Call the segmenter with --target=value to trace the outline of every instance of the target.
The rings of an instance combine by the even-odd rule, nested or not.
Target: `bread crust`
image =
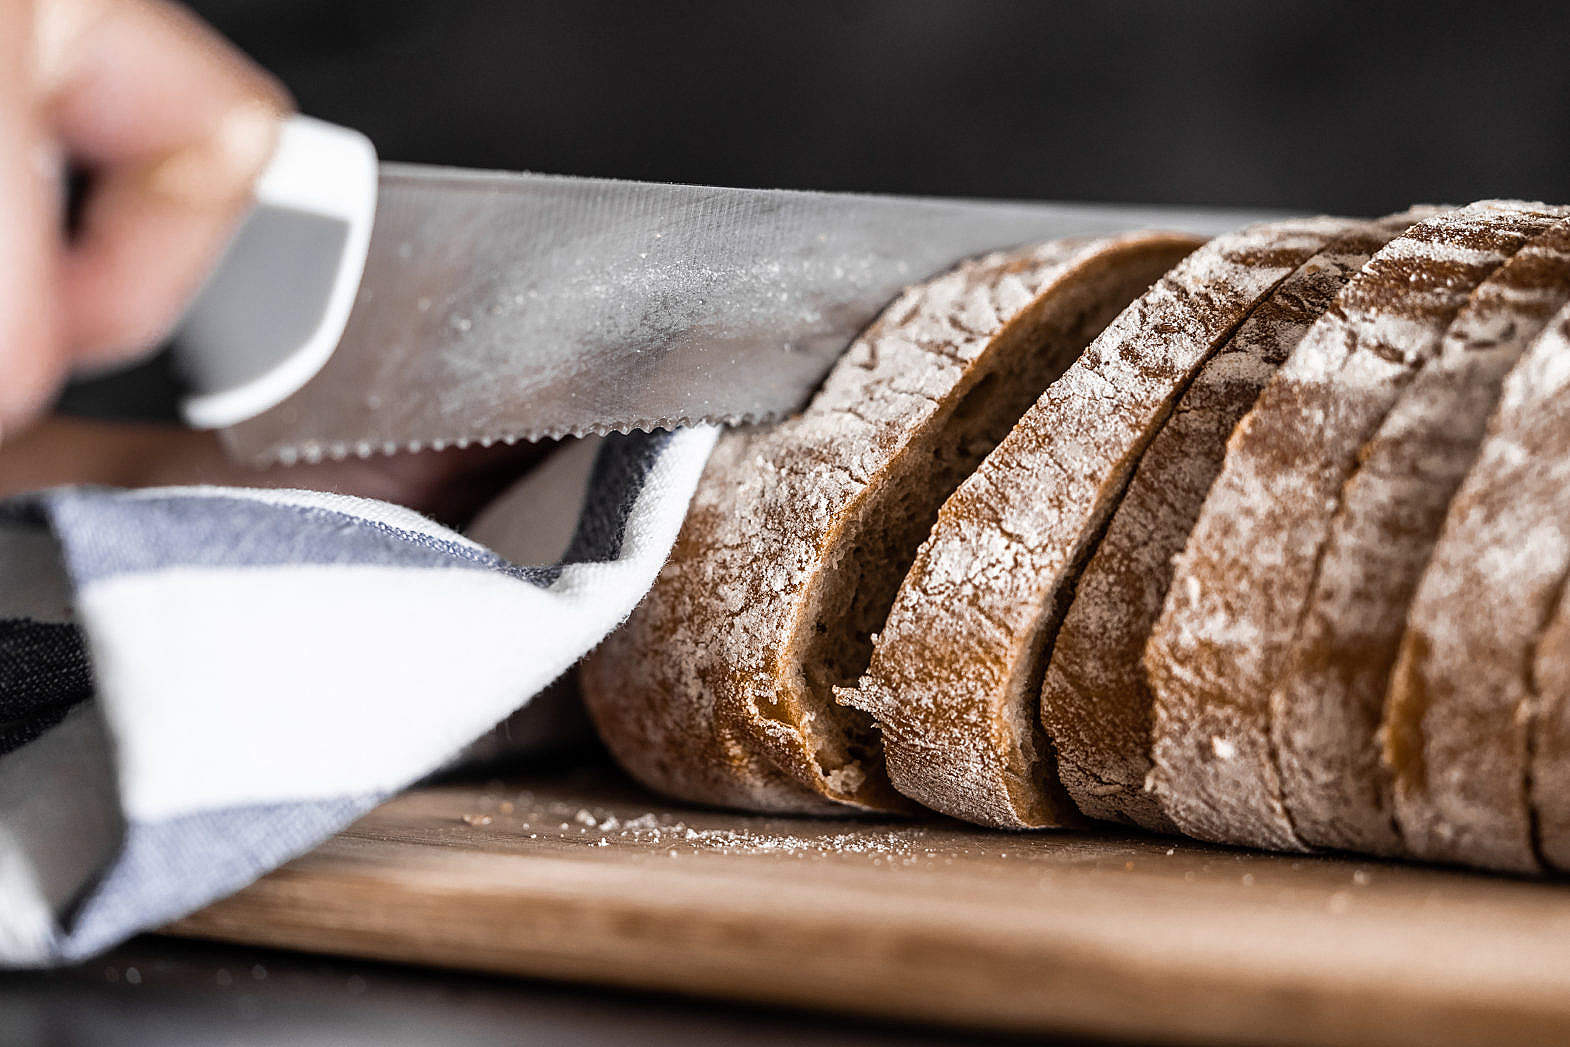
[[[1358,452],[1358,465],[1344,485],[1321,552],[1318,570],[1294,642],[1271,697],[1272,724],[1285,803],[1299,836],[1308,844],[1386,855],[1403,853],[1376,736],[1408,609],[1456,491],[1477,456],[1506,374],[1570,294],[1570,223],[1562,219],[1532,239],[1478,286],[1446,331],[1436,354],[1418,368],[1373,436]]]
[[[1059,825],[1076,817],[1073,806],[1056,782],[1049,748],[1039,736],[1038,700],[1043,658],[1075,576],[1141,454],[1190,377],[1263,296],[1346,226],[1345,220],[1320,218],[1257,225],[1215,240],[1188,257],[1116,318],[949,499],[904,581],[858,688],[839,691],[842,700],[874,715],[882,729],[888,770],[896,789],[931,808],[981,824],[1015,829]]]
[[[1357,456],[1417,367],[1434,354],[1443,333],[1474,287],[1552,219],[1545,212],[1489,201],[1426,219],[1382,249],[1344,289],[1276,374],[1229,440],[1226,459],[1176,566],[1166,603],[1147,644],[1144,661],[1154,696],[1151,784],[1163,809],[1184,832],[1202,839],[1288,850],[1306,850],[1284,805],[1271,721],[1271,692],[1310,593],[1325,535],[1339,504],[1340,487],[1356,468]]]
[[[1570,871],[1570,592],[1563,573],[1559,580],[1559,594],[1551,620],[1535,644],[1527,689],[1534,703],[1528,739],[1529,765],[1527,792],[1530,820],[1536,832],[1537,855],[1542,863],[1560,872]],[[1554,509],[1564,519],[1565,506]],[[1570,344],[1570,330],[1562,337]]]
[[[1151,696],[1140,661],[1151,628],[1160,613],[1171,577],[1173,557],[1180,553],[1224,458],[1226,441],[1271,376],[1348,281],[1379,248],[1425,215],[1406,212],[1375,222],[1354,222],[1273,290],[1202,367],[1148,447],[1097,548],[1080,575],[1073,600],[1055,639],[1041,697],[1041,720],[1057,756],[1059,778],[1083,814],[1165,832],[1177,831],[1144,785],[1150,768]]]
[[[905,520],[900,526],[921,528],[907,550],[858,556],[872,531],[903,511],[902,491],[931,498],[912,478],[957,467],[940,459],[979,449],[945,447],[940,435],[988,373],[1031,354],[1077,352],[1104,303],[1102,290],[1149,271],[1149,280],[1199,243],[1180,234],[1142,233],[1099,239],[1081,238],[988,255],[905,292],[852,345],[803,414],[771,428],[726,433],[709,462],[669,561],[643,605],[583,666],[584,697],[604,741],[627,770],[650,787],[687,800],[759,810],[821,812],[845,804],[870,809],[895,809],[909,804],[887,785],[876,735],[862,714],[834,706],[826,686],[855,679],[825,680],[814,646],[816,621],[835,592],[854,605],[830,612],[881,619],[888,605],[854,606],[878,586],[867,572],[901,570],[931,518]]]
[[[1570,556],[1570,311],[1562,309],[1509,374],[1476,462],[1456,493],[1412,603],[1390,687],[1383,727],[1384,758],[1394,778],[1394,808],[1405,843],[1414,856],[1521,872],[1540,869],[1528,797],[1534,786],[1532,743],[1538,673],[1558,634],[1548,629],[1549,647],[1538,649],[1559,600]],[[1551,735],[1556,728],[1556,713],[1545,721]],[[1538,773],[1556,770],[1539,760]],[[1543,773],[1542,785],[1553,782],[1553,773]],[[1539,795],[1546,811],[1553,796]]]

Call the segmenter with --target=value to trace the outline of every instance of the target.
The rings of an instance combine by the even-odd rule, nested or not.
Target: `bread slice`
[[[1566,799],[1544,792],[1554,775],[1537,782],[1531,750],[1535,707],[1534,650],[1561,597],[1570,557],[1570,312],[1560,312],[1511,371],[1476,462],[1457,491],[1410,608],[1390,686],[1384,723],[1384,757],[1394,777],[1394,807],[1404,842],[1413,856],[1529,873],[1539,868],[1527,795],[1535,795],[1556,825]],[[1539,755],[1546,758],[1556,751],[1557,713],[1544,719],[1547,741]]]
[[[1552,219],[1542,213],[1487,202],[1425,219],[1386,246],[1351,280],[1273,378],[1229,441],[1226,460],[1176,565],[1166,602],[1147,645],[1144,661],[1154,698],[1151,784],[1164,811],[1185,832],[1201,839],[1293,850],[1304,849],[1283,803],[1271,727],[1270,697],[1281,662],[1293,639],[1343,483],[1356,468],[1357,454],[1421,363],[1433,355],[1444,331],[1476,285]]]
[[[1271,696],[1271,720],[1285,805],[1299,837],[1307,844],[1389,855],[1402,853],[1376,737],[1408,609],[1452,499],[1477,455],[1506,374],[1551,317],[1570,297],[1570,223],[1562,219],[1525,245],[1478,286],[1446,331],[1436,355],[1421,364],[1372,438],[1359,450],[1357,467],[1342,488],[1295,638]]]
[[[1041,721],[1057,756],[1059,778],[1082,813],[1097,818],[1124,822],[1157,831],[1176,831],[1144,784],[1150,767],[1151,697],[1140,661],[1151,628],[1160,612],[1171,577],[1171,559],[1180,552],[1223,460],[1227,438],[1272,374],[1370,256],[1424,215],[1407,212],[1378,221],[1353,223],[1270,292],[1201,369],[1143,455],[1101,541],[1080,575],[1073,599],[1052,647],[1041,697]]]
[[[1215,240],[1195,252],[1114,320],[946,503],[899,591],[858,687],[839,690],[840,700],[874,715],[882,729],[888,770],[896,789],[931,808],[978,823],[1015,829],[1060,824],[1075,813],[1055,781],[1050,750],[1041,735],[1038,713],[1042,660],[1078,570],[1146,445],[1193,374],[1263,296],[1347,226],[1343,220],[1321,218],[1259,225]]]
[[[1537,855],[1542,862],[1560,872],[1570,872],[1570,587],[1566,587],[1566,575],[1560,574],[1557,603],[1549,623],[1535,645],[1527,688],[1534,705],[1528,742],[1530,756],[1526,791],[1532,820],[1536,830]],[[1570,364],[1570,313],[1562,317],[1565,327],[1558,336],[1561,365]],[[1570,491],[1570,462],[1557,466],[1561,477],[1559,491]],[[1570,505],[1561,504],[1552,510],[1559,521],[1570,520]]]
[[[688,800],[765,810],[816,811],[842,804],[877,810],[905,805],[885,779],[878,736],[866,715],[834,704],[831,687],[854,681],[866,667],[873,631],[882,623],[900,579],[945,498],[1008,431],[1014,421],[1118,311],[1200,242],[1184,234],[1142,233],[1109,238],[1070,240],[986,256],[903,293],[851,347],[804,414],[771,428],[725,434],[707,467],[669,562],[639,610],[585,665],[582,676],[587,706],[612,753],[634,776],[656,789]]]

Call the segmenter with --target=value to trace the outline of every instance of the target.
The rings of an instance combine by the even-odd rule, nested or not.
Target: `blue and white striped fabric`
[[[56,489],[0,503],[0,965],[38,965],[82,958],[224,895],[309,848],[390,794],[433,771],[564,672],[628,614],[651,584],[670,549],[716,432],[699,429],[606,438],[559,454],[491,509],[466,537],[389,504],[319,493],[195,487],[148,490]],[[538,558],[542,537],[563,514],[575,524],[561,556]]]

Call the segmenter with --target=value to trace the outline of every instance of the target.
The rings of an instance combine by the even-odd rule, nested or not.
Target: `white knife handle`
[[[222,428],[252,417],[283,401],[308,381],[329,360],[348,320],[364,267],[374,217],[378,180],[377,158],[371,142],[360,133],[301,115],[285,122],[275,154],[256,185],[254,207],[215,270],[184,315],[174,340],[175,363],[188,385],[181,408],[187,423],[198,428]]]

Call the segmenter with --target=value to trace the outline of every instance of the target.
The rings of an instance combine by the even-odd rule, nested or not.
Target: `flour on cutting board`
[[[522,822],[536,826],[555,826],[560,838],[580,837],[590,846],[629,845],[654,849],[673,849],[671,853],[702,851],[739,855],[780,855],[806,858],[862,853],[882,859],[918,861],[934,849],[927,846],[928,828],[917,824],[890,829],[848,823],[843,828],[806,835],[762,829],[713,828],[690,823],[677,814],[646,812],[630,817],[620,817],[605,807],[573,807],[559,802],[538,803],[527,791],[510,800],[496,800],[494,807],[466,814],[462,821],[473,827],[504,828],[503,817],[514,814]]]
[[[628,803],[606,804],[564,799],[572,790],[519,790],[494,780],[481,790],[466,786],[470,795],[460,814],[442,805],[454,833],[475,834],[475,847],[484,848],[481,839],[537,841],[541,849],[554,845],[618,849],[620,853],[651,853],[676,858],[704,855],[735,857],[773,857],[810,861],[852,858],[878,868],[949,865],[968,857],[1050,861],[1050,849],[1042,850],[1039,842],[1002,834],[984,837],[988,846],[977,848],[971,832],[949,821],[842,820],[824,821],[794,817],[740,816],[733,813],[676,808],[652,810]],[[1146,858],[1148,847],[1112,836],[1080,841],[1116,868],[1127,870],[1131,858]]]

